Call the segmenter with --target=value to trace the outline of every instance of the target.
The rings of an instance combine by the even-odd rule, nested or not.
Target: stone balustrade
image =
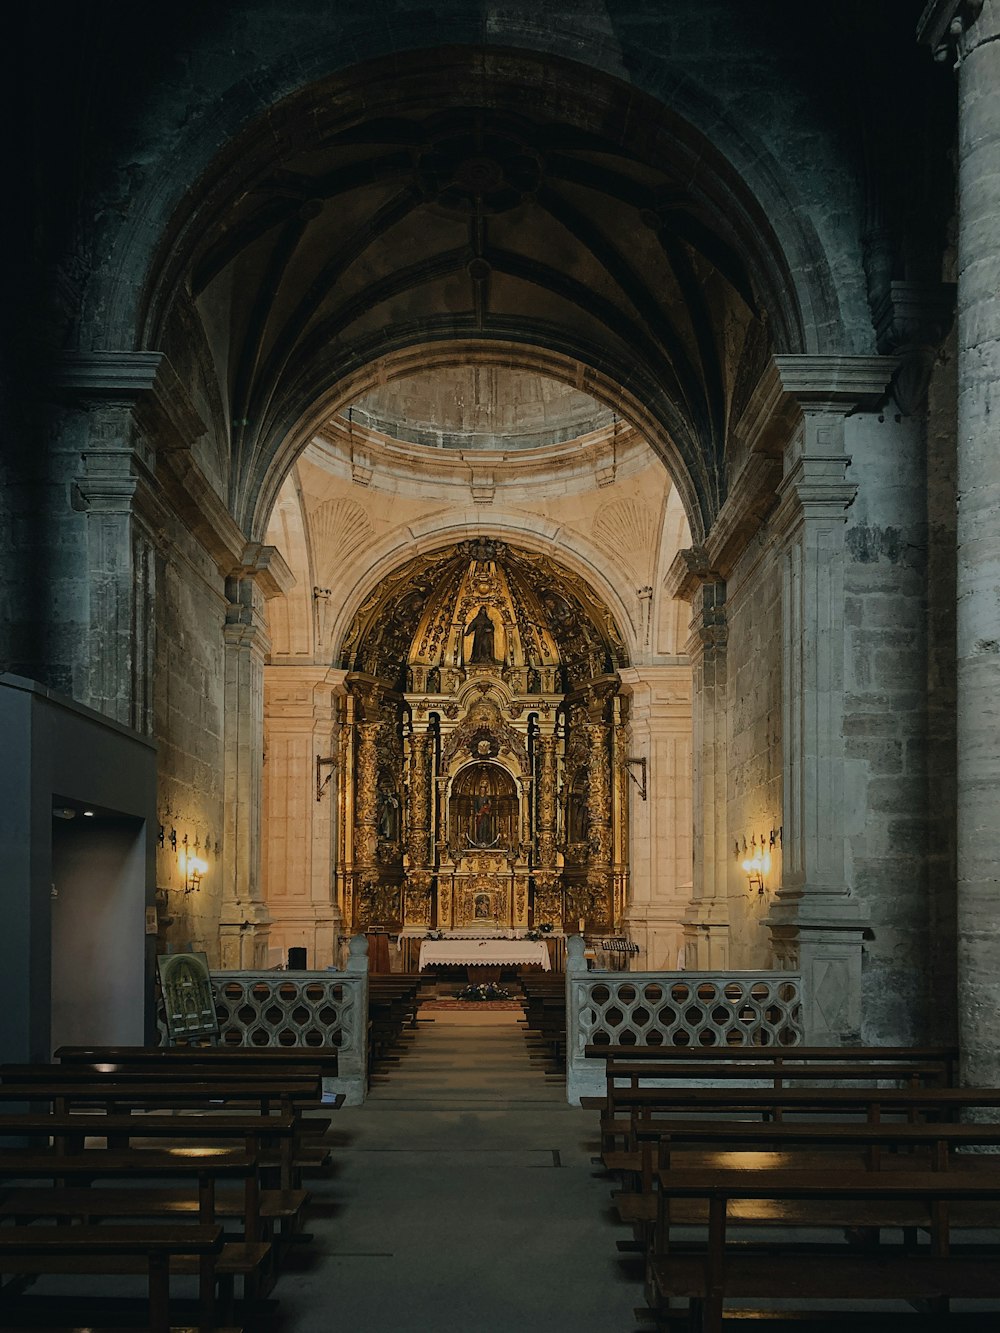
[[[569,941],[567,971],[567,1098],[576,1105],[582,1096],[604,1094],[604,1063],[584,1056],[588,1044],[702,1046],[795,1046],[803,1041],[802,987],[800,974],[782,971],[709,971],[655,972],[587,971],[582,955],[582,943],[575,936]]]
[[[338,1075],[334,1078],[324,1078],[324,1094],[344,1093],[348,1105],[362,1104],[366,1096],[368,1059],[368,965],[365,953],[355,951],[364,940],[354,941],[346,971],[267,971],[245,970],[211,972],[211,981],[219,1022],[219,1046],[264,1048],[308,1048],[335,1047],[338,1051]],[[163,1012],[158,1010],[157,1021],[161,1042],[167,1041]]]

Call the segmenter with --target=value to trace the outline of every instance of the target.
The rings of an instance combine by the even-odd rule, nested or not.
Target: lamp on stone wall
[[[741,863],[742,868],[748,877],[748,889],[756,887],[758,894],[763,895],[765,888],[764,877],[771,869],[771,859],[770,850],[762,834],[760,844],[757,843],[756,835],[752,835],[749,849],[744,841],[744,850],[746,854]]]
[[[184,893],[189,893],[198,889],[203,875],[207,872],[208,866],[207,862],[198,854],[200,850],[200,842],[197,838],[193,850],[189,846],[188,836],[185,832],[182,842],[182,849],[179,855],[179,867],[184,879]]]

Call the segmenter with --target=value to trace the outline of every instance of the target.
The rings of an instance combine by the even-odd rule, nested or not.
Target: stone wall
[[[189,943],[216,961],[222,886],[223,827],[224,640],[225,599],[222,579],[191,538],[178,531],[162,558],[158,575],[158,613],[154,700],[154,734],[159,744],[157,810],[165,831],[164,847],[157,854],[157,890],[168,890],[166,906],[160,906],[160,917],[172,918],[167,937],[176,944]],[[197,891],[185,894],[177,856],[186,833],[190,844],[210,842],[212,851],[200,853],[209,866]],[[177,831],[178,847],[175,851],[168,841],[171,828]]]
[[[760,530],[741,557],[727,582],[728,662],[727,848],[729,875],[730,966],[737,969],[768,966],[768,937],[762,924],[770,906],[770,894],[781,881],[780,842],[770,845],[771,830],[778,831],[782,823],[782,757],[781,746],[782,666],[781,561],[769,543],[766,526]],[[749,849],[753,838],[766,840],[772,863],[762,892],[751,886],[734,852],[738,841],[742,861],[744,841]]]

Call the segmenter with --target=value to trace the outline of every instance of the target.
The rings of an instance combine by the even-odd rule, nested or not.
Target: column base
[[[727,902],[714,899],[695,901],[689,904],[683,922],[684,948],[684,968],[694,971],[713,971],[728,970],[730,965],[730,926]]]
[[[268,943],[269,967],[286,965],[289,948],[305,947],[307,955],[307,967],[312,970],[336,966],[340,957],[339,937],[344,933],[341,913],[336,905],[324,904],[322,908],[309,912],[276,913],[270,923]]]
[[[230,903],[223,905],[219,926],[219,942],[220,966],[222,970],[264,970],[269,967],[268,954],[270,918],[263,903]]]
[[[631,967],[636,971],[675,970],[683,965],[684,927],[682,919],[685,904],[680,900],[673,909],[667,904],[628,904],[621,920],[622,933],[640,947],[640,953],[632,959]]]
[[[846,896],[823,894],[810,898],[808,889],[779,896],[767,921],[775,964],[779,970],[798,970],[802,978],[804,1042],[808,1045],[852,1045],[862,1043],[862,946],[868,927],[867,911],[859,902]]]

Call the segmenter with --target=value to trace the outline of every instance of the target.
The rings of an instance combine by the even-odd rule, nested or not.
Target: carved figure
[[[495,663],[494,648],[494,639],[495,631],[493,623],[485,606],[480,606],[476,616],[465,628],[464,635],[473,634],[473,643],[469,660],[470,664],[491,664]]]

